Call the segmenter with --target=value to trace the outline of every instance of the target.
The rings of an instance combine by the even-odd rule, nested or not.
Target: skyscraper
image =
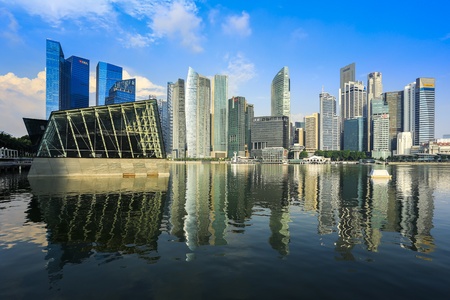
[[[70,56],[66,61],[70,63],[68,64],[69,70],[69,94],[68,101],[65,103],[63,102],[61,109],[66,110],[64,109],[84,108],[89,107],[89,71],[90,69],[89,64],[89,60],[80,57],[74,56]]]
[[[372,123],[374,135],[373,138],[373,145],[372,158],[385,158],[390,156],[391,144],[390,140],[389,125],[389,105],[384,99],[380,98],[373,98],[372,101]]]
[[[172,93],[172,154],[173,158],[185,158],[186,138],[186,128],[185,105],[185,82],[183,79],[179,79],[173,84]]]
[[[166,102],[167,106],[166,108],[165,121],[163,124],[162,122],[163,128],[162,127],[163,133],[165,150],[168,155],[172,155],[172,149],[173,151],[172,144],[173,140],[172,136],[173,132],[173,101],[174,83],[168,81],[167,86],[167,95]]]
[[[371,117],[372,114],[371,109],[371,103],[372,99],[381,97],[383,91],[382,80],[382,74],[379,72],[373,72],[368,74],[367,87],[367,136],[368,148],[367,146],[368,151],[372,150],[372,138]]]
[[[212,108],[212,118],[213,116],[211,133],[213,150],[216,157],[225,157],[227,149],[227,141],[228,135],[227,131],[228,127],[228,105],[227,101],[228,97],[228,77],[225,75],[215,75],[214,78],[212,88],[212,99],[213,103]]]
[[[319,149],[319,134],[320,130],[319,125],[319,113],[314,113],[310,116],[306,116],[305,119],[305,126],[306,130],[305,137],[305,145],[306,151],[311,152],[313,152]]]
[[[228,157],[233,157],[235,151],[238,156],[245,156],[247,137],[246,138],[247,132],[246,124],[247,104],[245,97],[233,97],[228,100],[228,126],[229,124],[228,133]]]
[[[344,131],[342,150],[359,151],[365,151],[366,144],[365,137],[366,135],[364,130],[366,126],[365,125],[365,118],[361,116],[357,116],[357,117],[346,119],[343,124],[343,133]]]
[[[397,91],[395,92],[388,92],[384,93],[384,98],[389,108],[389,122],[390,150],[396,153],[397,149],[397,137],[399,133],[404,131],[403,128],[403,115],[404,117],[403,108],[403,97],[404,91]]]
[[[186,112],[186,126],[187,156],[193,158],[199,158],[210,157],[210,116],[211,84],[208,78],[200,75],[189,66],[186,84],[186,100],[185,104]]]
[[[404,87],[404,95],[403,110],[404,114],[403,119],[403,128],[404,132],[411,132],[414,137],[415,125],[415,92],[416,82],[412,82]]]
[[[415,124],[414,141],[414,145],[419,145],[422,143],[428,142],[434,138],[435,132],[435,78],[416,78],[415,101]]]
[[[101,105],[105,105],[106,98],[109,96],[109,91],[114,84],[118,81],[122,80],[122,72],[123,72],[122,68],[105,62],[98,62],[96,69],[96,104],[97,106]]]
[[[54,41],[47,39],[46,42],[46,118],[48,119],[52,111],[67,109],[89,107],[89,60],[75,56],[71,56],[66,60],[61,46],[59,42]]]
[[[130,102],[134,102],[135,100],[135,79],[129,79],[125,80],[118,81],[109,89],[109,95],[106,100],[105,103],[106,105],[123,103]]]
[[[290,119],[290,83],[289,70],[287,65],[280,70],[274,78],[272,82],[271,89],[271,116],[286,116]]]
[[[343,91],[344,89],[344,84],[351,81],[353,82],[356,80],[355,73],[355,63],[352,63],[340,69],[340,90]]]
[[[340,150],[339,143],[340,130],[338,124],[338,118],[336,115],[336,98],[328,93],[323,92],[319,95],[320,103],[320,119],[319,123],[320,133],[319,132],[320,139],[319,143],[320,147],[320,150]]]

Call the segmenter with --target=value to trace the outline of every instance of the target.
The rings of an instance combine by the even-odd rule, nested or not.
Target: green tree
[[[308,152],[306,150],[302,150],[304,151],[300,152],[299,158],[301,159],[308,158]]]

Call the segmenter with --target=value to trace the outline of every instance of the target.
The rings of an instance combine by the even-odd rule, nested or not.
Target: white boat
[[[387,170],[383,169],[372,169],[370,175],[371,178],[374,179],[391,179],[392,175],[389,174]]]

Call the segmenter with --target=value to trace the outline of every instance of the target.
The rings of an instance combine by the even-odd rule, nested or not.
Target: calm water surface
[[[372,181],[368,176],[372,166],[270,165],[221,165],[193,164],[189,165],[172,165],[170,178],[27,179],[26,174],[0,174],[0,299],[119,299],[136,297],[150,299],[284,299],[448,299],[450,279],[450,166],[387,166],[393,176],[390,181]]]

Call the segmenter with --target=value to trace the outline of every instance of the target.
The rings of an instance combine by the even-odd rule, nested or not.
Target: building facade
[[[260,117],[254,117],[252,122],[251,131],[251,157],[260,157],[262,154],[261,150],[270,147],[282,147],[285,149],[289,149],[289,118],[285,116],[264,116]]]
[[[109,95],[104,103],[107,105],[124,103],[131,102],[135,102],[135,92],[136,88],[135,79],[129,79],[125,80],[118,81],[109,89]]]
[[[411,132],[401,132],[398,134],[397,141],[397,155],[410,155],[411,153],[411,148],[413,145],[413,137]]]
[[[68,74],[69,80],[69,93],[68,97],[62,97],[63,101],[61,103],[61,110],[79,108],[84,108],[89,106],[89,60],[80,57],[74,56],[70,56],[66,61],[66,66]]]
[[[211,83],[209,78],[200,75],[189,66],[186,84],[186,100],[185,104],[186,112],[186,131],[187,153],[187,157],[194,158],[201,158],[210,157],[210,114],[211,92]]]
[[[319,134],[320,130],[319,125],[319,113],[313,113],[312,115],[308,116],[305,117],[305,145],[306,151],[310,152],[314,152],[319,149]]]
[[[228,76],[224,75],[215,75],[214,78],[212,88],[212,126],[211,131],[212,147],[215,157],[225,157],[227,152],[228,145],[227,144],[228,135],[227,131],[228,127]]]
[[[391,148],[390,125],[390,121],[389,106],[385,99],[376,99],[376,98],[372,100],[372,115],[373,139],[373,143],[372,158],[382,158],[384,159],[391,155]]]
[[[368,148],[367,146],[368,151],[372,150],[373,136],[372,138],[371,115],[372,115],[371,108],[371,101],[375,98],[381,98],[383,91],[382,80],[382,76],[381,72],[373,72],[368,74],[367,87],[367,128],[367,136]]]
[[[228,100],[228,127],[228,148],[227,153],[230,158],[234,156],[234,153],[241,157],[246,156],[246,145],[247,125],[246,121],[247,107],[246,99],[243,97],[233,97]]]
[[[403,112],[404,113],[403,120],[403,130],[406,132],[411,132],[414,138],[415,124],[415,92],[416,82],[412,82],[404,87],[404,91]]]
[[[172,158],[185,158],[186,140],[186,127],[185,104],[185,82],[183,79],[179,79],[173,84],[172,93],[172,133]]]
[[[415,118],[414,145],[419,145],[423,143],[429,142],[435,138],[435,78],[416,78],[415,99]]]
[[[345,82],[346,83],[351,81],[352,82],[354,82],[356,80],[355,73],[355,63],[352,63],[340,69],[340,85],[341,93],[344,89]]]
[[[389,109],[389,123],[390,149],[395,155],[397,150],[397,138],[399,133],[404,131],[403,127],[404,105],[403,106],[404,100],[404,91],[398,91],[394,92],[387,92],[383,94],[384,98],[388,105]]]
[[[340,138],[339,120],[336,114],[336,98],[328,93],[323,92],[319,95],[320,103],[320,117],[319,126],[320,130],[319,135],[319,140],[320,150],[340,150],[339,142]]]
[[[69,83],[69,78],[63,51],[59,42],[54,41],[47,39],[46,42],[46,119],[48,119],[52,111],[60,110],[61,104],[63,102],[67,102],[66,97],[68,97]]]
[[[290,81],[289,70],[287,66],[285,66],[279,71],[272,81],[271,88],[271,116],[285,116],[290,117]]]
[[[106,105],[106,99],[109,95],[109,91],[116,82],[122,80],[122,75],[123,71],[122,67],[121,67],[104,62],[99,62],[96,67],[96,106],[102,105]]]
[[[343,129],[344,133],[343,138],[343,150],[358,151],[365,151],[366,145],[365,136],[365,127],[366,129],[365,123],[366,121],[364,117],[360,116],[349,119],[346,119],[343,124]]]

